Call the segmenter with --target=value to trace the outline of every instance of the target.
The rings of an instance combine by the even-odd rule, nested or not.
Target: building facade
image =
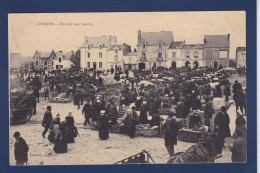
[[[85,41],[84,42],[80,48],[80,67],[83,69],[87,68],[88,69],[108,69],[107,64],[107,58],[106,54],[108,49],[112,47],[112,45],[116,45],[117,41],[117,38],[114,36],[104,36],[100,37],[85,37]]]
[[[205,59],[204,61],[203,55],[204,51],[203,46],[202,44],[183,44],[181,47],[181,58],[178,63],[180,64],[179,67],[181,66],[182,68],[183,66],[186,67],[195,68],[204,67],[206,66]]]
[[[73,65],[72,61],[70,60],[72,56],[74,53],[73,51],[69,52],[66,52],[61,51],[57,52],[57,53],[54,59],[53,60],[53,68],[57,70],[61,70],[67,68],[71,68]]]
[[[230,41],[230,34],[226,34],[228,35],[205,35],[204,38],[204,59],[206,64],[204,65],[211,67],[218,68],[222,65],[224,67],[230,66],[229,65],[229,59]]]
[[[137,53],[138,65],[138,69],[147,69],[156,68],[161,66],[165,68],[168,60],[168,49],[170,45],[174,40],[173,39],[173,35],[171,31],[150,32],[143,32],[139,29],[138,34]]]
[[[239,67],[246,67],[246,47],[237,47],[236,50],[236,66]]]
[[[125,44],[119,44],[113,45],[108,49],[106,54],[107,64],[107,69],[113,69],[117,71],[119,70],[119,71],[124,69],[124,56],[127,52],[131,52],[131,46],[128,45],[124,43]]]
[[[33,63],[34,69],[39,70],[44,70],[48,71],[53,70],[54,59],[56,56],[56,54],[53,49],[51,52],[44,52],[36,50],[35,54],[33,56]]]
[[[138,52],[126,52],[123,57],[124,69],[127,70],[133,70],[138,69],[137,64],[138,66],[137,53]]]

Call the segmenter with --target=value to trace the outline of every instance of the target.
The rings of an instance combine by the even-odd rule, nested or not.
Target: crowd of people
[[[48,100],[50,92],[64,93],[68,96],[73,95],[75,105],[79,107],[86,99],[87,103],[82,107],[82,114],[85,118],[84,127],[92,122],[96,122],[99,127],[99,138],[106,141],[109,137],[109,129],[113,132],[112,126],[118,124],[118,119],[123,118],[122,123],[124,123],[130,138],[135,139],[136,124],[149,124],[152,126],[158,126],[160,129],[165,128],[165,145],[170,156],[174,156],[174,145],[177,145],[177,136],[180,127],[176,119],[189,119],[189,128],[199,129],[203,126],[209,126],[209,132],[213,132],[217,134],[215,145],[217,154],[221,154],[224,146],[225,137],[231,137],[229,126],[230,120],[227,111],[230,105],[228,103],[232,95],[235,103],[237,114],[234,146],[230,148],[234,155],[233,162],[242,161],[237,158],[242,156],[237,152],[246,146],[246,120],[242,117],[246,115],[246,91],[237,80],[233,86],[231,91],[231,84],[227,77],[237,72],[234,70],[225,70],[217,71],[211,68],[192,69],[188,68],[177,69],[173,69],[157,68],[159,69],[126,71],[125,72],[112,70],[104,71],[91,70],[77,71],[60,71],[52,73],[34,73],[22,74],[17,78],[12,80],[13,86],[18,83],[24,83],[27,90],[32,90],[35,97],[34,107],[36,112],[36,104],[39,103],[40,92],[44,93],[43,97]],[[64,121],[60,122],[59,114],[53,119],[50,105],[44,115],[42,124],[44,128],[42,135],[44,138],[48,131],[50,131],[48,139],[55,143],[54,150],[58,153],[67,152],[67,142],[74,142],[74,138],[78,135],[77,129],[74,124],[74,120],[70,112]],[[98,97],[100,88],[104,87],[102,76],[112,75],[116,81],[120,82],[121,84],[119,89],[120,93],[119,97],[106,100],[105,97]],[[213,102],[214,98],[222,98],[224,94],[227,105],[221,107],[221,110],[213,120],[214,111]],[[162,122],[161,116],[163,111],[169,116]],[[121,111],[125,111],[124,117],[119,117],[118,114]],[[200,116],[200,111],[204,111],[203,117]],[[215,123],[212,127],[212,121]],[[116,98],[117,102],[113,101]]]

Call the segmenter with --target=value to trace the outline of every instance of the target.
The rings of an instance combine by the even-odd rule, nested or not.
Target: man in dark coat
[[[144,101],[141,107],[140,112],[140,123],[143,124],[148,124],[148,118],[147,120],[148,114],[148,112],[149,110],[146,104],[146,101]]]
[[[99,125],[99,135],[100,139],[105,140],[107,140],[109,137],[109,131],[108,133],[109,125],[109,121],[110,123],[109,117],[105,114],[105,110],[101,110],[100,112]]]
[[[44,128],[44,130],[42,134],[43,138],[45,138],[45,134],[47,133],[49,128],[50,128],[52,121],[53,117],[52,116],[51,110],[51,106],[47,106],[47,110],[44,115],[42,123],[42,125]]]
[[[27,164],[28,158],[28,154],[29,148],[25,140],[21,137],[20,138],[20,134],[19,132],[15,132],[13,136],[14,138],[15,136],[16,141],[14,147],[14,152],[16,163],[16,165],[24,165],[25,161]]]
[[[224,93],[225,97],[226,96],[225,100],[228,101],[229,100],[229,96],[231,96],[230,86],[229,83],[225,86]]]
[[[82,110],[82,116],[84,112],[85,118],[84,126],[86,126],[87,123],[90,124],[90,119],[92,116],[92,111],[93,113],[92,106],[90,104],[90,100],[87,100],[87,102],[84,106]]]
[[[205,98],[206,104],[205,103],[204,116],[206,121],[205,123],[209,128],[210,126],[210,120],[212,117],[213,111],[213,107],[211,101],[210,102],[209,98]]]
[[[247,160],[247,143],[246,138],[245,140],[242,136],[242,133],[240,132],[238,132],[233,143],[233,146],[229,148],[232,152],[232,157],[231,155],[232,162],[246,162]]]
[[[93,104],[93,108],[92,121],[93,121],[97,122],[100,116],[100,111],[102,110],[100,100],[98,100]]]
[[[168,116],[168,118],[165,123],[164,125],[165,127],[165,138],[164,136],[165,143],[165,147],[166,147],[168,152],[171,158],[173,156],[174,152],[174,145],[177,145],[177,134],[179,130],[178,124],[176,120],[176,118],[177,117],[173,116],[174,117]]]
[[[110,102],[109,105],[107,107],[107,111],[106,111],[108,115],[109,119],[110,117],[111,123],[112,125],[117,124],[117,109],[115,103],[111,100],[108,101]]]
[[[33,115],[36,115],[36,111],[37,103],[36,98],[37,97],[33,96],[33,102],[32,100],[33,106]]]
[[[241,133],[240,137],[245,138],[243,139],[247,139],[247,134],[246,125],[246,121],[243,117],[242,113],[238,111],[237,110],[236,115],[237,117],[235,122],[236,126],[235,131],[233,137],[236,137],[238,133]]]
[[[136,108],[134,105],[132,108],[132,111],[127,114],[126,120],[126,124],[128,131],[129,136],[132,140],[135,136],[135,128],[138,123],[138,118],[136,110]]]
[[[240,83],[236,80],[234,85],[233,86],[233,93],[236,93],[237,91],[242,89],[242,87],[241,83]]]
[[[217,154],[221,154],[222,153],[222,149],[224,146],[225,138],[231,136],[230,131],[229,125],[230,121],[229,115],[226,112],[227,108],[223,106],[219,109],[221,109],[221,112],[217,114],[214,121],[215,125],[214,132],[218,134],[217,135],[215,142],[216,152]]]

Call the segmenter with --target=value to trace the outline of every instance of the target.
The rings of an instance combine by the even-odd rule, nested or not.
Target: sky
[[[9,53],[19,53],[24,57],[28,56],[32,57],[36,50],[49,52],[53,49],[57,51],[61,50],[65,52],[74,51],[83,44],[85,36],[92,37],[107,35],[115,35],[119,44],[126,43],[131,45],[133,51],[136,47],[138,30],[144,32],[173,31],[174,41],[181,41],[185,40],[187,44],[203,44],[204,35],[223,35],[230,34],[230,58],[235,58],[236,47],[246,47],[246,13],[243,11],[209,11],[207,12],[127,12],[105,13],[31,13],[9,14],[8,19]]]

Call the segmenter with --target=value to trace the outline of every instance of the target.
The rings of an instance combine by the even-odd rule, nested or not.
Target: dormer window
[[[91,47],[90,43],[88,46],[88,49],[92,48]]]
[[[102,45],[99,45],[99,48],[102,49]]]
[[[146,44],[144,42],[142,45],[143,50],[144,49],[146,48]]]
[[[118,49],[115,49],[115,54],[118,54]]]
[[[59,62],[61,62],[61,58],[59,58]]]

